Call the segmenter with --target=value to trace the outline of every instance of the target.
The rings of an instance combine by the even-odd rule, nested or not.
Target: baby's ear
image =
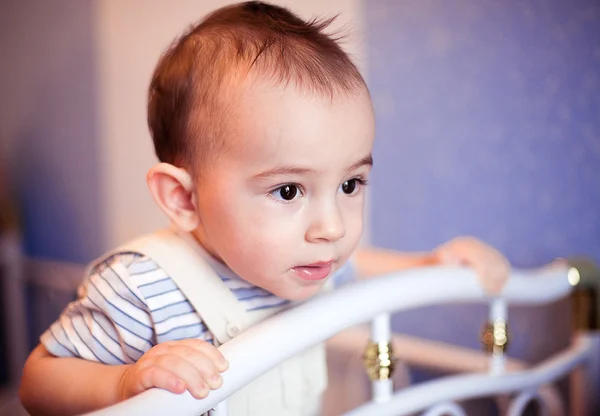
[[[194,230],[198,227],[200,218],[198,213],[196,195],[193,180],[189,173],[185,170],[166,163],[159,163],[150,169],[147,175],[147,183],[151,193],[155,201],[161,209],[170,219],[170,220],[182,230],[190,232]]]

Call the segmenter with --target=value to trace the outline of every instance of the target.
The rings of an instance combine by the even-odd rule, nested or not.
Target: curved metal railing
[[[349,327],[371,320],[380,315],[428,305],[450,303],[493,303],[501,300],[503,304],[545,304],[564,297],[573,289],[567,277],[568,268],[560,268],[514,271],[499,299],[490,298],[482,290],[473,271],[458,267],[430,267],[399,272],[368,280],[353,283],[276,315],[246,331],[219,348],[230,363],[230,368],[223,375],[223,385],[204,399],[196,400],[188,393],[177,395],[158,389],[152,389],[126,401],[93,413],[98,416],[165,414],[198,415],[212,408],[251,381],[287,359]],[[533,389],[568,372],[576,366],[589,354],[590,346],[583,338],[571,349],[533,369],[515,373],[497,375],[473,374],[450,377],[403,389],[383,402],[371,402],[352,411],[349,415],[397,415],[426,409],[436,404],[448,407],[454,399]]]

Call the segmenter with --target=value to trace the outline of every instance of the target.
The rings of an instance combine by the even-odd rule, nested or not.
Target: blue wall
[[[372,186],[372,238],[375,245],[407,250],[428,249],[459,234],[474,235],[500,248],[516,266],[527,267],[542,264],[558,256],[581,254],[600,260],[600,3],[594,0],[566,1],[457,1],[375,0],[366,3],[369,61],[369,83],[377,113],[377,135]]]
[[[7,76],[2,79],[3,99],[13,104],[5,109],[9,114],[2,114],[6,129],[13,137],[8,165],[23,219],[26,255],[54,260],[86,263],[99,255],[103,246],[100,168],[99,164],[97,67],[94,25],[95,6],[90,2],[43,2],[27,0],[2,8],[0,20],[0,37],[10,41],[0,43],[0,49],[7,58],[2,64]]]

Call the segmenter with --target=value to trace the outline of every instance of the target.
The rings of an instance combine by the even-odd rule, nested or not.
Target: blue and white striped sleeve
[[[64,357],[73,356],[92,361],[115,365],[135,362],[157,342],[150,312],[147,303],[137,287],[129,279],[128,265],[137,256],[133,254],[118,254],[95,267],[78,290],[78,299],[67,306],[60,317],[41,337],[41,342],[52,355]]]

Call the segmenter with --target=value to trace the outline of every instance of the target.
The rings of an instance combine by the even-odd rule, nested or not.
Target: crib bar
[[[384,313],[377,316],[372,320],[371,327],[371,337],[372,341],[376,343],[383,342],[389,342],[391,338],[391,327],[390,314]]]
[[[490,359],[490,370],[489,368],[490,375],[498,375],[504,373],[505,369],[505,362],[506,364],[505,355],[502,353],[493,353]]]
[[[391,325],[390,316],[387,312],[382,314],[378,315],[372,320],[371,327],[371,340],[377,344],[385,343],[391,346]],[[384,402],[390,400],[393,394],[393,386],[391,377],[391,373],[387,378],[383,379],[372,380],[372,400],[376,402]]]
[[[512,401],[506,416],[522,416],[526,409],[528,404],[533,401],[537,401],[539,406],[539,414],[542,416],[548,416],[548,410],[546,404],[536,392],[526,391],[521,393]]]
[[[505,300],[500,298],[496,298],[492,300],[490,307],[490,314],[489,316],[491,321],[493,322],[499,319],[507,320],[508,311],[507,304]]]
[[[389,401],[381,404],[367,403],[346,413],[345,416],[393,416],[414,414],[438,403],[490,396],[501,394],[529,391],[537,392],[540,386],[558,380],[589,359],[591,355],[595,353],[594,346],[589,337],[581,333],[575,340],[572,346],[530,369],[517,371],[492,377],[485,374],[467,374],[445,377],[398,391]]]
[[[214,409],[213,409],[209,412],[209,416],[228,416],[227,403],[226,401],[222,401],[216,405]]]
[[[593,409],[600,409],[600,399],[598,395],[600,384],[600,332],[596,331],[588,331],[584,334],[591,344],[591,350],[595,352],[590,354],[587,361],[570,375],[570,410],[569,415],[574,416],[594,416],[598,413],[593,413]]]
[[[218,348],[230,363],[230,369],[223,374],[223,386],[210,393],[206,399],[196,400],[188,392],[177,395],[158,389],[152,389],[119,404],[94,412],[95,416],[171,414],[175,408],[181,415],[196,415],[207,411],[242,387],[274,366],[318,343],[322,342],[341,330],[373,319],[383,313],[394,312],[444,302],[489,302],[479,284],[474,271],[462,268],[430,267],[403,273],[396,273],[347,285],[329,294],[317,297],[296,307],[278,314],[242,333]],[[425,397],[418,397],[418,403],[407,401],[407,397],[394,395],[392,399],[383,403],[369,403],[378,407],[374,413],[378,416],[408,413],[416,406],[421,410],[440,402],[516,390],[544,384],[559,369],[542,368],[540,372],[533,370],[528,375],[538,375],[534,381],[523,375],[515,379],[512,373],[508,381],[505,374],[495,377],[478,374],[475,379],[470,377],[462,384],[460,380],[451,380],[452,386],[438,390],[439,384],[430,384]],[[536,304],[547,303],[565,296],[573,288],[566,279],[567,271],[563,268],[527,272],[514,271],[502,294],[510,304]],[[411,396],[422,390],[416,386],[403,392]],[[431,394],[435,392],[447,394],[445,398],[436,393],[434,402]],[[391,408],[387,413],[380,410]]]
[[[393,387],[391,378],[386,380],[376,380],[372,382],[372,400],[378,403],[384,402],[390,400],[393,394]]]
[[[466,416],[465,411],[459,406],[455,403],[451,402],[447,402],[445,403],[439,404],[431,408],[423,413],[422,416]]]
[[[496,339],[500,336],[508,337],[506,330],[506,326],[508,311],[506,300],[500,298],[496,298],[491,302],[490,309],[490,316],[489,314],[490,321],[494,326],[494,338]],[[505,353],[502,349],[502,351],[493,351],[490,360],[490,366],[489,370],[491,375],[498,375],[504,373],[506,364]],[[497,331],[502,331],[503,326],[505,330],[503,334],[497,334]]]

